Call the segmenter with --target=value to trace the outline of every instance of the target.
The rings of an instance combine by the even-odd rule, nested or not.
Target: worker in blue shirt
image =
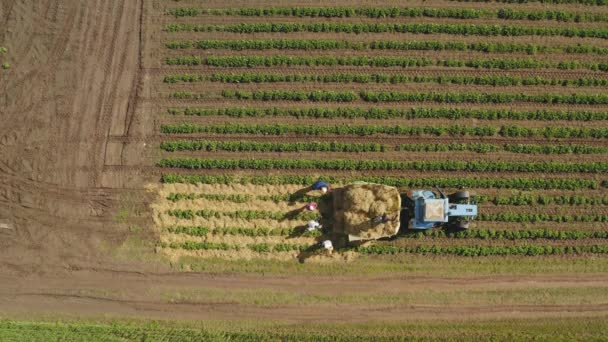
[[[325,182],[318,180],[320,181],[315,182],[311,187],[312,190],[321,190],[323,193],[324,195],[329,190],[330,186]]]

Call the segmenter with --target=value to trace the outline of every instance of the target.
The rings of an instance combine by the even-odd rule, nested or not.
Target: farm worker
[[[324,249],[331,254],[331,253],[333,250],[333,245],[331,241],[329,240],[324,240],[321,244]]]
[[[312,220],[308,222],[307,226],[307,230],[309,231],[313,231],[317,229],[321,229],[322,227],[322,226],[319,222],[315,220]]]
[[[309,211],[313,211],[317,209],[317,203],[313,202],[308,203],[305,207],[305,209]]]
[[[372,219],[373,223],[377,224],[382,223],[386,223],[389,221],[390,221],[387,214],[385,212],[385,214],[377,216]]]
[[[328,191],[330,187],[328,183],[324,182],[319,180],[320,181],[315,182],[311,187],[312,190],[321,190],[324,194]]]

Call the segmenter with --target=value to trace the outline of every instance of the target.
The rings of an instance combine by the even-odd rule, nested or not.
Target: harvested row
[[[415,51],[466,51],[490,53],[525,53],[531,55],[542,53],[555,53],[608,55],[608,48],[599,47],[590,45],[575,45],[553,46],[534,44],[482,42],[469,43],[449,41],[450,42],[432,41],[374,41],[366,42],[347,40],[290,39],[251,39],[247,40],[175,40],[166,42],[165,47],[169,49],[226,49],[239,51],[244,50],[266,50],[270,49],[287,50],[335,50],[339,49],[362,50],[392,50]]]
[[[560,120],[579,121],[593,121],[608,120],[608,112],[543,110],[523,111],[488,109],[435,108],[413,108],[403,109],[397,108],[393,109],[375,108],[364,109],[360,108],[276,108],[227,108],[215,109],[193,108],[170,108],[166,110],[171,115],[221,116],[238,117],[287,117],[323,119],[340,118],[388,119],[397,118],[402,119],[443,118],[455,120],[469,118],[487,120],[527,120],[550,121]]]
[[[300,229],[280,228],[267,228],[263,227],[253,228],[233,227],[215,228],[211,228],[203,226],[173,226],[165,228],[169,233],[176,234],[182,234],[192,236],[224,235],[256,237],[277,236],[290,237],[290,236],[313,237],[318,237],[322,234],[320,230],[307,231],[301,231]],[[603,238],[599,231],[598,234],[588,234],[585,236],[597,236],[597,238]],[[562,235],[556,234],[559,236],[571,236],[570,234]],[[581,237],[584,235],[576,235]]]
[[[539,27],[501,25],[449,24],[422,23],[400,24],[362,24],[340,23],[242,23],[231,25],[214,25],[179,23],[173,23],[163,26],[164,32],[228,32],[248,34],[262,32],[284,33],[295,32],[338,33],[350,33],[354,34],[369,33],[404,33],[427,34],[473,35],[486,36],[541,36],[586,37],[608,39],[608,29],[603,28]]]
[[[185,209],[187,210],[177,209],[172,210],[167,210],[166,213],[170,216],[176,217],[182,219],[191,219],[196,216],[204,218],[217,218],[226,217],[234,219],[253,220],[264,220],[268,219],[281,221],[282,220],[313,220],[319,218],[319,214],[314,212],[308,212],[298,211],[293,213],[275,212],[260,210],[240,210],[229,212],[210,210],[205,209],[199,210]]]
[[[602,14],[587,12],[577,12],[550,10],[542,11],[504,9],[494,10],[459,8],[428,8],[386,7],[332,7],[328,8],[310,7],[284,7],[262,8],[216,9],[209,9],[180,7],[168,9],[167,14],[177,17],[192,17],[202,15],[237,16],[255,16],[259,17],[274,16],[280,16],[336,18],[361,17],[380,18],[415,17],[465,19],[488,18],[498,18],[508,20],[529,20],[533,21],[544,20],[553,20],[561,22],[608,22],[608,14]]]
[[[608,63],[600,62],[589,62],[573,60],[555,62],[530,59],[482,59],[464,60],[397,57],[371,57],[363,56],[357,57],[311,56],[289,56],[285,55],[265,56],[250,56],[188,56],[168,57],[164,60],[166,65],[180,65],[193,66],[202,65],[214,67],[232,68],[236,67],[279,66],[356,66],[413,68],[430,67],[462,68],[511,70],[518,69],[549,69],[572,70],[582,69],[608,72]]]
[[[602,182],[586,179],[562,179],[528,178],[501,179],[493,178],[466,178],[462,177],[436,178],[427,177],[423,178],[371,177],[324,177],[321,179],[336,184],[346,184],[358,181],[362,181],[400,187],[419,187],[438,186],[444,188],[473,188],[540,189],[572,190],[585,189],[598,189],[602,187],[608,187],[608,180]],[[293,184],[308,186],[318,180],[318,177],[297,175],[267,176],[246,176],[238,177],[227,175],[196,175],[174,174],[162,174],[161,182],[169,184],[174,183],[201,184],[229,184],[233,183],[244,184],[254,184],[258,185],[265,184],[275,185],[286,184]]]
[[[172,84],[177,83],[210,82],[235,83],[336,83],[387,83],[391,84],[410,83],[426,83],[472,85],[503,86],[566,86],[587,87],[608,86],[608,79],[589,78],[567,79],[550,79],[539,77],[488,76],[415,76],[380,74],[358,74],[346,73],[326,75],[310,74],[270,74],[252,73],[230,74],[215,74],[210,75],[192,74],[171,74],[164,77],[163,82]]]
[[[429,171],[458,171],[481,172],[532,172],[555,173],[601,173],[608,172],[608,163],[604,162],[579,163],[545,162],[530,163],[518,162],[474,161],[470,162],[456,161],[429,161],[411,162],[376,160],[315,160],[293,159],[212,159],[190,158],[166,158],[158,161],[158,166],[172,168],[201,169],[254,169],[258,170],[279,169],[319,169],[342,170],[406,170]]]
[[[519,126],[503,126],[499,127],[491,126],[467,127],[458,125],[442,126],[359,126],[351,125],[329,126],[306,125],[264,124],[254,125],[240,124],[202,125],[184,123],[182,124],[173,124],[161,125],[160,130],[162,134],[180,134],[205,133],[228,134],[252,134],[275,135],[279,136],[288,134],[307,135],[346,135],[369,136],[378,134],[410,136],[415,135],[430,135],[439,136],[443,135],[458,136],[476,136],[529,137],[560,138],[586,138],[603,139],[608,138],[608,128],[547,127],[543,128],[530,128]]]

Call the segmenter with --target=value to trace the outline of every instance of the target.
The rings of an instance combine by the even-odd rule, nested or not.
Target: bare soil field
[[[4,0],[0,5],[0,63],[11,63],[0,74],[0,320],[142,319],[201,321],[252,321],[321,324],[327,323],[480,322],[517,319],[544,320],[574,319],[576,323],[608,317],[608,180],[602,168],[608,163],[608,105],[602,85],[505,85],[434,83],[263,82],[238,84],[211,81],[166,83],[164,77],[172,74],[261,73],[280,75],[382,74],[421,77],[608,79],[606,53],[569,53],[556,49],[583,44],[606,50],[606,37],[466,35],[437,33],[213,32],[166,32],[169,24],[346,23],[407,23],[505,25],[557,29],[567,26],[578,29],[605,30],[605,22],[567,22],[487,17],[465,19],[422,17],[404,18],[210,15],[177,17],[167,12],[177,8],[209,9],[291,7],[292,2],[163,0],[102,1]],[[370,177],[381,183],[398,179],[401,192],[437,184],[450,191],[466,186],[478,196],[482,214],[468,235],[402,233],[396,239],[356,246],[340,246],[332,255],[319,254],[316,247],[325,234],[304,232],[309,219],[329,220],[325,213],[301,211],[307,200],[321,200],[321,193],[306,191],[308,181],[329,176],[338,185]],[[209,167],[202,169],[160,167],[162,159],[196,158],[214,160],[276,160],[445,162],[596,165],[596,171],[527,172],[470,171]],[[556,50],[551,52],[420,50],[170,49],[165,44],[173,40],[262,40],[429,41],[444,43],[537,44]],[[366,57],[517,60],[507,69],[432,66],[411,68],[341,65],[286,65],[250,66],[168,65],[167,60],[201,56],[201,62],[228,56]],[[228,98],[231,90],[315,93],[359,92],[521,94],[559,97],[551,101],[421,101],[345,101],[278,98],[259,100]],[[566,12],[608,15],[607,6],[482,3],[412,0],[403,5],[388,1],[337,1],[335,7],[396,7],[446,9],[543,11],[551,7]],[[255,125],[335,127],[495,127],[495,132],[389,134],[261,132]],[[276,150],[162,150],[159,144],[178,140],[277,145]],[[387,151],[298,150],[278,151],[300,143],[381,144]],[[587,67],[520,68],[517,61],[581,63]],[[199,132],[168,132],[168,125],[202,126]],[[249,109],[249,114],[201,113],[205,110],[234,111]],[[329,117],[307,116],[311,109],[330,111]],[[325,7],[320,1],[304,1],[297,7]],[[223,131],[202,131],[214,125],[230,125]],[[249,129],[250,134],[231,130],[232,125]],[[175,113],[185,109],[200,111],[197,115]],[[460,111],[456,118],[441,109]],[[392,110],[412,111],[398,116]],[[293,193],[308,196],[293,200]],[[262,113],[274,107],[275,115]],[[205,95],[192,100],[191,93]]]

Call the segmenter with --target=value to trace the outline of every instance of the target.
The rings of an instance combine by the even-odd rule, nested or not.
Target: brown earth
[[[144,245],[144,253],[131,246],[134,240],[153,243],[156,239],[148,206],[154,196],[146,190],[146,183],[156,182],[159,171],[140,166],[152,157],[158,147],[154,144],[146,145],[148,135],[156,135],[161,106],[172,102],[152,99],[151,83],[158,80],[150,75],[161,59],[159,21],[165,2],[160,0],[101,0],[79,1],[43,0],[4,0],[0,5],[0,41],[9,51],[1,57],[9,60],[13,66],[9,71],[1,71],[0,96],[0,229],[0,310],[5,315],[30,318],[44,315],[58,317],[150,317],[166,319],[254,319],[319,322],[427,319],[584,316],[608,314],[608,307],[605,303],[550,305],[528,305],[442,306],[412,305],[385,308],[348,304],[334,306],[282,305],[267,307],[235,303],[171,303],[162,299],[154,289],[161,288],[167,292],[188,287],[238,289],[272,289],[276,290],[313,289],[330,296],[343,291],[387,291],[409,287],[440,289],[448,285],[484,288],[517,289],[531,286],[577,288],[606,284],[606,274],[579,276],[573,274],[452,278],[415,276],[399,273],[379,278],[352,276],[323,277],[303,275],[215,275],[207,273],[182,273],[146,258],[154,246]],[[212,1],[211,7],[224,7],[226,2]],[[245,2],[234,1],[231,6],[239,6]]]

